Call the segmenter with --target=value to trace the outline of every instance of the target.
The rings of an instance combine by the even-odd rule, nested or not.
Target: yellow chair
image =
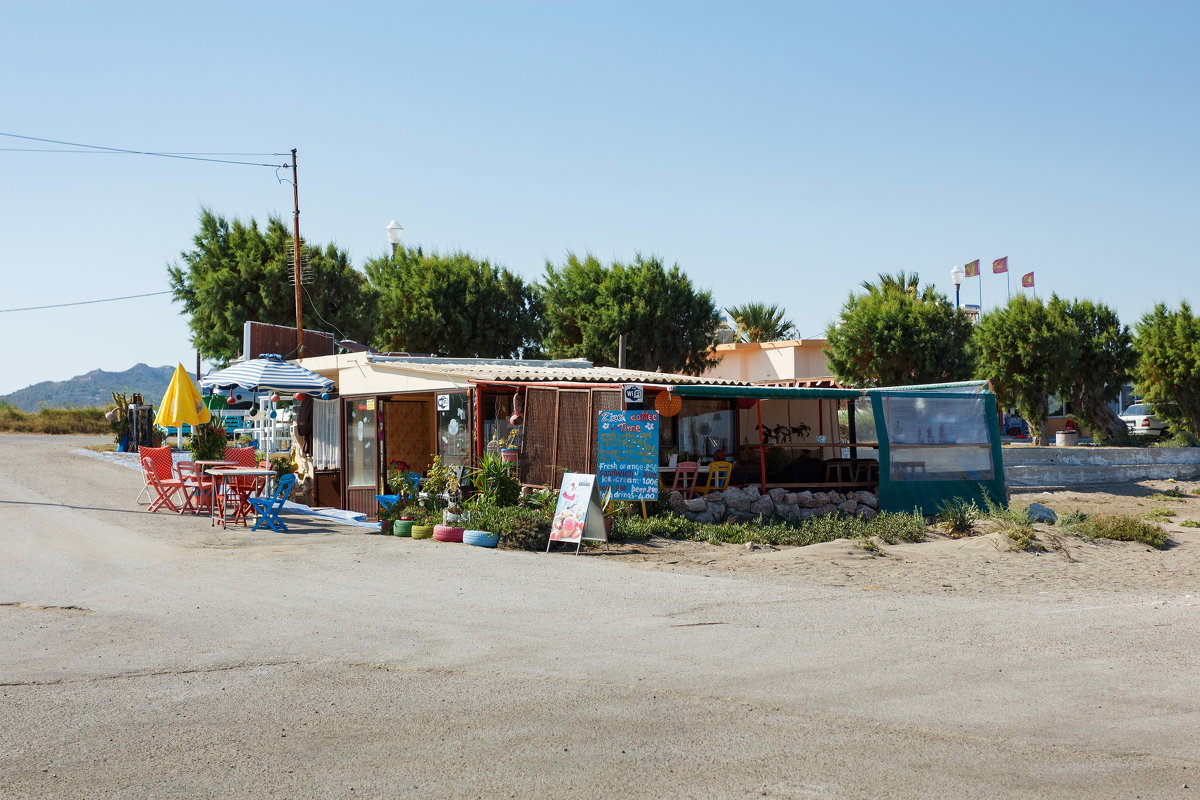
[[[730,461],[713,461],[708,467],[706,484],[702,487],[697,487],[696,493],[704,495],[710,492],[723,490],[728,487],[733,465]]]

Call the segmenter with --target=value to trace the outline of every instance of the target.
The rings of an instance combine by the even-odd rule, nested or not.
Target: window
[[[661,427],[660,458],[665,465],[671,453],[677,454],[680,460],[711,460],[719,449],[728,456],[732,454],[731,445],[735,440],[734,405],[731,401],[700,398],[683,398],[680,412]]]
[[[970,396],[947,398],[922,397],[918,392],[901,396],[884,396],[882,402],[887,434],[891,447],[889,476],[892,481],[926,481],[949,480],[974,481],[993,480],[994,474],[991,453],[991,437],[983,398]]]
[[[346,429],[347,449],[347,486],[375,486],[377,482],[377,425],[376,402],[374,398],[361,398],[347,401]]]

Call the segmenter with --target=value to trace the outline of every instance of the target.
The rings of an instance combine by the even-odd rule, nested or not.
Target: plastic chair
[[[181,480],[173,477],[165,479],[158,477],[152,456],[144,456],[140,459],[146,481],[157,496],[149,505],[148,511],[155,512],[164,506],[173,511],[178,512],[179,508],[173,502],[174,496],[184,487]]]
[[[265,524],[276,532],[283,532],[288,530],[278,515],[292,492],[295,484],[296,478],[294,473],[288,473],[280,478],[272,497],[252,497],[247,500],[258,515],[258,519],[251,530],[257,530]]]
[[[733,463],[726,461],[714,461],[709,464],[706,482],[704,486],[696,489],[696,493],[704,495],[714,491],[721,491],[728,487],[729,482],[733,467]]]
[[[676,464],[672,487],[672,491],[678,491],[687,499],[694,497],[699,474],[699,462],[680,462]]]

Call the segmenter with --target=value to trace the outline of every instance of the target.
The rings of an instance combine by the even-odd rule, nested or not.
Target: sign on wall
[[[601,495],[611,492],[612,499],[643,501],[658,499],[659,490],[658,463],[660,417],[656,411],[600,411],[598,418],[597,451],[597,481]]]

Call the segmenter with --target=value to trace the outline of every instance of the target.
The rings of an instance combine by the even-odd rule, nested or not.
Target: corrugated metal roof
[[[735,386],[747,385],[742,382],[666,373],[593,366],[590,362],[581,360],[543,361],[464,359],[449,359],[408,357],[368,356],[372,364],[386,369],[460,378],[466,380],[486,382],[534,382],[635,383],[670,385],[686,384]]]

